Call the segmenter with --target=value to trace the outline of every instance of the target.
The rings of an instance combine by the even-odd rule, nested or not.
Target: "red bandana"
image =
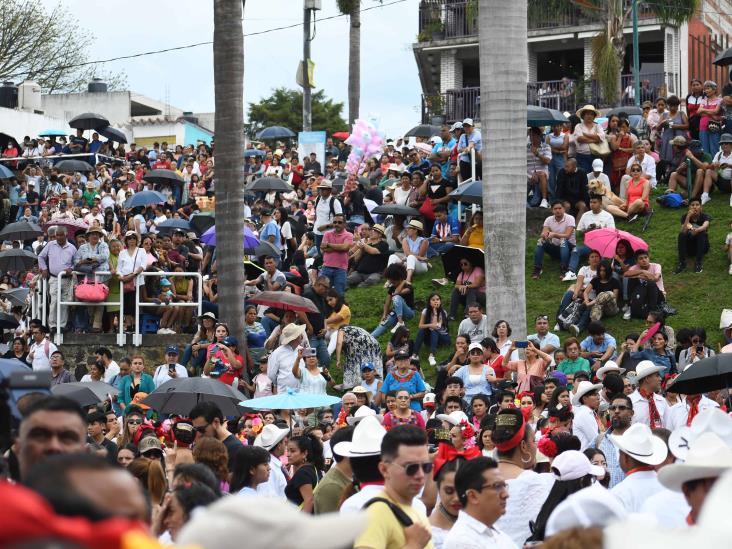
[[[687,395],[686,400],[689,405],[689,409],[688,414],[686,426],[690,426],[694,417],[698,414],[699,410],[698,408],[701,397],[701,394],[697,394],[695,395]]]
[[[656,428],[660,428],[662,427],[660,415],[656,405],[654,397],[655,393],[652,392],[650,393],[643,389],[639,389],[639,392],[642,397],[648,401],[649,413],[649,425],[651,429]]]

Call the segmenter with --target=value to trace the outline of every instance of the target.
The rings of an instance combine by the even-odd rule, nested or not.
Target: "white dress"
[[[550,492],[555,480],[554,475],[547,473],[538,474],[530,470],[526,470],[516,478],[507,480],[509,496],[505,514],[493,525],[498,529],[510,537],[518,547],[523,547],[525,540],[531,536],[529,521],[535,521],[542,506]]]

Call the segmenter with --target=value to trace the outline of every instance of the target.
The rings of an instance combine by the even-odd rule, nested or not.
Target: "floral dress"
[[[343,366],[343,384],[345,388],[350,388],[358,385],[361,381],[361,366],[366,363],[372,363],[378,375],[383,378],[383,369],[381,348],[377,340],[373,337],[364,329],[353,325],[348,325],[341,328],[343,333],[342,350],[346,357]]]

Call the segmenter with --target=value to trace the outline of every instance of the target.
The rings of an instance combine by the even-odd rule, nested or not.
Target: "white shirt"
[[[674,491],[664,488],[663,490],[647,498],[641,507],[641,513],[646,514],[653,515],[661,526],[668,528],[679,528],[684,529],[689,527],[686,519],[691,510],[683,493]]]
[[[685,398],[669,408],[666,418],[665,427],[672,431],[682,426],[687,426],[689,407]],[[701,396],[698,407],[698,412],[711,408],[719,407],[718,403],[703,395]]]
[[[639,471],[626,476],[624,480],[611,489],[611,493],[617,497],[623,505],[628,513],[635,513],[640,511],[645,501],[651,496],[663,490],[663,487],[657,479],[657,473],[654,471]]]
[[[509,496],[506,508],[506,513],[496,522],[494,526],[509,536],[517,546],[522,547],[524,542],[531,534],[529,520],[535,521],[541,509],[555,482],[555,475],[547,473],[539,474],[527,469],[516,478],[507,480]]]
[[[269,356],[268,361],[267,374],[273,383],[277,388],[279,394],[289,387],[297,391],[300,384],[299,380],[293,375],[292,371],[297,354],[297,350],[292,348],[289,343],[280,346]]]
[[[105,383],[110,383],[113,378],[120,373],[120,368],[117,362],[113,360],[105,367],[104,379],[103,377]]]
[[[633,412],[632,423],[643,423],[653,428],[650,424],[648,401],[640,395],[639,391],[637,388],[630,396],[633,406]],[[665,399],[660,395],[654,393],[654,400],[661,419],[661,426],[666,427],[668,423],[668,418],[669,406]]]
[[[39,343],[35,342],[31,345],[27,359],[27,360],[32,366],[33,371],[50,371],[50,357],[58,348],[47,337]]]
[[[642,170],[642,173],[646,175],[652,188],[656,188],[656,167],[655,160],[648,154],[644,154],[643,160],[640,162]],[[630,157],[627,163],[626,168],[630,168],[634,163],[639,163],[635,154]]]
[[[488,549],[492,548],[503,549],[517,549],[518,547],[507,535],[494,527],[490,527],[477,520],[463,510],[461,510],[455,523],[446,536],[443,546],[444,549]]]
[[[320,196],[316,208],[316,217],[313,229],[315,234],[322,235],[323,231],[319,230],[319,226],[330,224],[331,220],[331,214],[330,203],[333,196],[332,194],[327,198]],[[333,212],[336,214],[342,213],[343,211],[340,201],[336,198],[333,203]]]
[[[285,489],[287,485],[287,481],[283,472],[282,471],[282,463],[278,458],[271,454],[270,455],[270,475],[268,481],[257,486],[257,494],[261,496],[280,498],[285,500]]]
[[[156,368],[155,372],[153,376],[153,380],[156,388],[173,378],[168,374],[169,366],[168,364],[162,364]],[[188,378],[188,373],[186,369],[183,365],[179,364],[175,364],[175,370],[178,378]]]
[[[596,176],[594,171],[587,174],[588,183],[593,180],[597,180],[601,182],[606,191],[612,191],[611,183],[607,175],[602,172],[598,173],[600,174]]]
[[[732,154],[725,156],[722,150],[719,150],[715,155],[713,159],[713,163],[722,164],[727,164],[728,166],[732,166]],[[720,176],[723,178],[728,180],[732,178],[732,168],[728,167],[720,170]]]
[[[360,491],[346,499],[340,507],[340,514],[349,514],[361,512],[365,504],[384,490],[384,485],[369,484],[363,487]],[[412,501],[412,507],[422,514],[427,515],[426,508],[423,502],[416,496]]]
[[[574,418],[572,424],[572,433],[579,439],[581,444],[580,451],[583,451],[588,448],[593,446],[599,434],[599,428],[593,412],[588,406],[580,405],[573,408],[574,414]]]
[[[609,212],[602,210],[597,214],[596,214],[590,210],[584,213],[577,224],[576,230],[584,232],[587,231],[590,225],[594,225],[594,228],[615,228],[614,218]]]

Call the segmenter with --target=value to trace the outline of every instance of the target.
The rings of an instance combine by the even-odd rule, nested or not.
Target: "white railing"
[[[53,160],[55,159],[60,160],[76,158],[88,158],[92,156],[95,158],[95,164],[99,162],[99,158],[114,160],[124,161],[124,159],[119,157],[113,157],[97,153],[74,153],[70,154],[58,154],[43,156],[36,156],[4,157],[0,157],[0,162],[36,160]]]
[[[35,319],[36,318],[40,319],[43,325],[47,325],[47,302],[46,297],[48,293],[48,280],[40,276],[37,281],[35,286],[30,293],[30,298],[31,318]]]
[[[96,276],[109,276],[113,274],[108,271],[98,271],[91,273],[75,272],[69,275],[64,272],[60,272],[58,276],[59,282],[56,289],[56,311],[51,311],[56,317],[56,333],[54,337],[54,342],[57,346],[63,343],[63,336],[61,322],[61,306],[76,306],[95,307],[116,306],[120,306],[120,317],[118,320],[119,331],[117,335],[117,346],[124,346],[126,342],[126,337],[124,331],[124,323],[122,318],[123,308],[123,282],[119,280],[120,291],[119,293],[120,297],[118,302],[105,301],[101,302],[71,301],[62,301],[62,280],[64,276],[75,277],[88,277],[93,276],[96,281]]]
[[[133,345],[138,346],[142,345],[142,336],[140,328],[140,308],[145,307],[197,307],[199,317],[202,313],[203,280],[201,274],[197,272],[144,272],[140,275],[144,277],[150,276],[175,278],[176,277],[194,277],[197,281],[198,289],[196,301],[188,302],[171,302],[167,303],[140,302],[140,286],[135,285],[135,330],[132,341]]]

